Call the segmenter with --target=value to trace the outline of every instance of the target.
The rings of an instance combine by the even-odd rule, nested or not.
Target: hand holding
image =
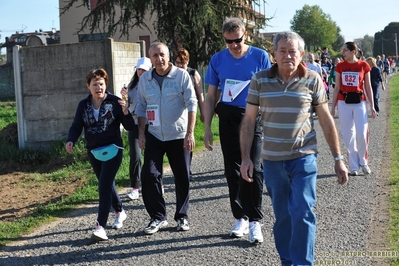
[[[128,101],[128,90],[126,86],[124,84],[124,87],[122,88],[120,92],[122,96],[122,100],[127,101]]]

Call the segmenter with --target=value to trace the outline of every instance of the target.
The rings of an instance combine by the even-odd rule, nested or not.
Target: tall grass
[[[2,162],[15,162],[33,166],[39,164],[50,163],[56,161],[66,161],[71,162],[64,167],[55,170],[49,173],[37,173],[31,176],[37,183],[54,182],[70,182],[79,177],[81,183],[84,185],[72,194],[57,201],[37,207],[28,217],[21,218],[11,222],[0,221],[0,245],[3,245],[18,238],[23,234],[28,233],[36,227],[63,215],[77,207],[79,205],[89,201],[98,200],[97,181],[86,156],[86,150],[82,139],[75,143],[73,155],[66,154],[63,141],[55,143],[46,151],[28,148],[20,150],[5,139],[0,139],[0,145],[1,149],[0,158],[0,167]],[[130,182],[129,177],[129,147],[128,143],[127,132],[123,132],[122,136],[125,148],[122,163],[116,177],[116,183],[118,188],[128,186]],[[16,123],[16,107],[14,102],[0,102],[0,130],[4,128],[11,123]],[[198,113],[195,131],[196,151],[204,148],[203,142],[204,127],[199,118]],[[215,141],[218,141],[218,118],[214,117],[212,124],[212,129]],[[167,163],[166,157],[164,162]]]

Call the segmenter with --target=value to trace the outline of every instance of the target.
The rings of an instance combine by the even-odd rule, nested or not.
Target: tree
[[[345,44],[345,38],[342,36],[340,27],[337,27],[337,38],[335,42],[333,44],[332,42],[332,47],[333,51],[338,52],[340,53],[344,44]]]
[[[395,37],[399,39],[399,22],[391,22],[385,27],[383,31],[380,31],[374,34],[374,41],[373,54],[375,55],[379,55],[384,54],[387,56],[395,56],[396,54],[397,45],[395,42]]]
[[[330,15],[324,13],[321,8],[317,5],[311,6],[305,5],[301,10],[297,10],[292,20],[290,21],[291,25],[291,30],[297,32],[304,40],[308,51],[312,46],[315,52],[319,48],[324,46],[329,47],[337,40],[338,34],[338,29],[336,23],[332,20]]]
[[[140,0],[99,0],[97,5],[83,20],[79,32],[89,29],[92,34],[96,30],[101,29],[110,36],[118,32],[123,36],[129,36],[129,30],[135,27],[145,28],[149,29],[148,25],[146,25],[144,19],[147,14],[158,17],[154,24],[158,39],[166,44],[171,48],[172,52],[180,45],[186,48],[190,53],[190,65],[194,67],[207,64],[213,54],[225,47],[225,43],[221,37],[221,25],[226,17],[234,17],[239,16],[255,22],[255,28],[260,29],[265,25],[267,19],[251,8],[267,2],[263,0],[244,1],[240,0],[204,0],[200,1],[182,0],[166,0],[162,1]],[[91,0],[67,0],[68,3],[62,11],[61,16],[76,4],[80,3],[84,6],[89,7]]]
[[[358,46],[362,51],[365,58],[372,56],[373,56],[373,51],[374,37],[372,36],[366,35],[362,38],[359,38],[354,40],[355,44],[356,42]]]

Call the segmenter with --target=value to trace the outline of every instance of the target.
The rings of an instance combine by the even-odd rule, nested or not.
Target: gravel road
[[[192,168],[194,175],[191,186],[190,231],[184,232],[176,232],[176,224],[173,220],[175,201],[173,179],[171,172],[167,169],[164,181],[169,225],[157,233],[149,236],[143,234],[142,230],[149,220],[141,198],[135,201],[129,200],[125,195],[128,188],[121,189],[125,209],[128,215],[123,228],[118,230],[106,229],[110,240],[105,242],[95,243],[89,239],[95,223],[97,207],[95,202],[85,205],[52,223],[44,225],[20,240],[9,244],[0,251],[0,265],[183,265],[280,265],[278,255],[274,246],[272,227],[274,219],[270,200],[265,190],[263,202],[264,217],[262,230],[265,242],[258,246],[251,246],[246,237],[241,239],[232,239],[227,236],[234,222],[229,206],[227,186],[223,174],[223,165],[220,146],[216,144],[214,152],[204,151],[195,153]],[[317,204],[315,210],[318,220],[316,246],[316,265],[383,265],[388,265],[382,257],[388,255],[398,256],[394,254],[373,253],[377,251],[387,251],[385,235],[387,220],[386,204],[389,193],[386,181],[388,177],[387,169],[389,158],[389,136],[387,128],[387,92],[382,92],[380,116],[370,122],[370,161],[371,175],[354,177],[343,187],[337,184],[333,169],[334,163],[317,121],[315,122],[319,138],[319,174],[317,182]],[[113,222],[113,214],[110,214],[109,225]]]

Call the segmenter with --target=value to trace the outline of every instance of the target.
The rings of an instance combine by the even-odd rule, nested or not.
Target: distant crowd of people
[[[154,234],[168,225],[165,200],[163,194],[163,156],[167,156],[175,180],[176,208],[173,216],[177,231],[190,231],[189,207],[192,152],[196,145],[194,135],[197,112],[204,125],[204,143],[209,152],[213,150],[212,120],[218,115],[219,133],[233,224],[228,234],[232,237],[243,237],[248,234],[251,245],[264,242],[262,231],[262,198],[264,184],[271,199],[275,217],[273,230],[276,247],[283,265],[313,265],[316,227],[316,216],[313,209],[316,203],[317,143],[314,125],[317,117],[332,155],[331,162],[340,185],[348,182],[348,175],[371,174],[368,159],[369,130],[368,119],[378,117],[380,110],[378,103],[380,90],[385,90],[386,77],[396,71],[395,60],[384,55],[365,59],[355,42],[346,42],[339,57],[332,59],[326,46],[320,54],[306,53],[304,40],[296,32],[282,32],[275,35],[273,42],[274,57],[265,50],[246,44],[248,36],[243,20],[229,17],[222,25],[222,37],[227,47],[211,57],[204,80],[208,86],[206,97],[202,88],[202,78],[196,69],[189,67],[190,55],[184,47],[177,50],[173,59],[166,44],[159,42],[151,43],[147,56],[139,59],[132,78],[120,91],[122,99],[107,91],[109,80],[107,72],[101,68],[90,71],[86,78],[89,95],[79,102],[66,142],[66,151],[70,154],[83,129],[90,163],[98,180],[99,201],[97,218],[92,238],[98,241],[107,240],[106,227],[111,206],[115,213],[115,219],[111,227],[115,229],[121,228],[128,217],[115,186],[115,176],[122,162],[123,146],[120,128],[121,124],[128,131],[131,189],[127,195],[132,201],[142,196],[150,220],[143,230],[144,234]],[[333,121],[337,111],[346,156],[342,153],[338,132]]]

